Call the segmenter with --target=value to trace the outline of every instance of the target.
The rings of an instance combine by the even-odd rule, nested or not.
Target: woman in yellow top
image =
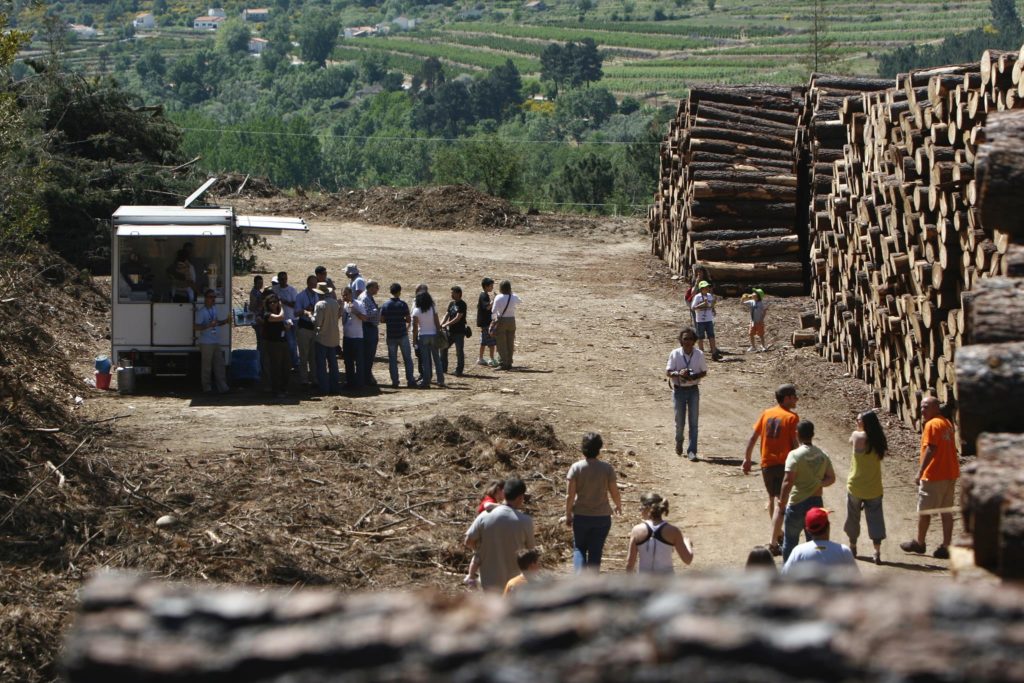
[[[860,535],[860,518],[862,509],[867,520],[868,534],[874,545],[873,562],[881,565],[880,546],[886,535],[882,502],[883,494],[881,462],[887,450],[887,441],[876,413],[871,410],[857,415],[857,430],[851,433],[850,441],[853,446],[850,469],[847,484],[847,517],[844,530],[848,537],[851,550],[856,558],[856,544]]]

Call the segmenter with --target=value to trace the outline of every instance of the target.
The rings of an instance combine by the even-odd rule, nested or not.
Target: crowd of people
[[[317,266],[300,291],[290,283],[288,272],[278,272],[267,287],[262,276],[255,276],[246,307],[253,317],[263,382],[276,398],[287,398],[293,373],[302,390],[318,394],[359,393],[379,385],[373,371],[382,335],[386,346],[391,388],[401,388],[403,376],[406,388],[445,388],[448,373],[462,378],[466,370],[465,342],[473,336],[468,307],[460,285],[450,287],[450,299],[442,311],[425,283],[417,286],[412,301],[403,300],[401,283],[389,285],[390,298],[379,302],[380,282],[363,277],[357,264],[349,263],[344,270],[349,283],[337,288],[324,266]],[[479,331],[479,352],[476,365],[511,371],[514,361],[517,308],[523,303],[508,280],[502,281],[495,296],[495,281],[485,276],[477,300],[475,324]],[[216,327],[229,321],[217,319],[212,303],[197,309],[195,323],[202,353],[202,390],[227,392],[222,354],[216,352]],[[451,351],[455,356],[454,368],[450,368]],[[210,337],[208,350],[203,338]]]

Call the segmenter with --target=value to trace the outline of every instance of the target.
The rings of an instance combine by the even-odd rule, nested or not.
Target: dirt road
[[[545,417],[567,443],[576,444],[582,431],[597,430],[604,436],[609,458],[624,475],[624,516],[616,520],[608,546],[607,569],[622,571],[628,528],[639,519],[639,493],[650,488],[668,495],[672,505],[670,518],[694,538],[697,568],[740,567],[752,546],[766,541],[769,529],[760,475],[744,476],[739,467],[751,427],[760,411],[772,404],[775,385],[794,380],[801,390],[800,414],[816,422],[819,443],[833,458],[840,481],[825,493],[826,506],[835,510],[833,538],[844,541],[845,481],[849,458],[848,438],[856,412],[869,406],[866,388],[808,350],[793,350],[786,341],[805,300],[773,301],[768,327],[773,346],[767,353],[746,355],[745,315],[735,299],[719,306],[719,340],[729,354],[712,368],[701,389],[700,462],[691,463],[673,454],[671,397],[662,375],[685,314],[682,304],[683,284],[672,280],[662,264],[648,254],[648,244],[638,221],[633,228],[572,238],[565,235],[432,231],[313,221],[309,235],[274,238],[264,259],[272,271],[287,270],[297,285],[315,264],[325,264],[334,280],[342,280],[344,263],[356,261],[364,274],[382,282],[382,301],[390,281],[402,282],[408,295],[423,281],[443,304],[450,284],[461,284],[472,309],[481,276],[510,280],[524,302],[517,317],[516,371],[504,373],[474,365],[476,336],[467,346],[469,361],[466,377],[449,379],[449,389],[424,391],[382,389],[379,395],[298,400],[273,406],[257,392],[242,392],[211,400],[190,394],[121,397],[111,393],[86,403],[98,417],[127,414],[115,427],[126,442],[175,457],[224,452],[270,435],[377,430],[441,414],[485,416],[497,409]],[[885,462],[886,516],[890,536],[883,549],[884,567],[860,562],[863,573],[915,570],[934,576],[947,575],[947,563],[902,553],[896,543],[910,537],[916,525],[913,483],[915,437],[886,420],[895,451]],[[234,281],[236,303],[248,291],[249,279]],[[388,384],[386,363],[377,363],[374,374],[384,386]],[[561,507],[534,512],[558,518]],[[870,543],[863,537],[860,554],[866,557]]]

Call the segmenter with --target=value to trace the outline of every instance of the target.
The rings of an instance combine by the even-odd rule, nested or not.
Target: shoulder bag
[[[439,351],[443,351],[447,350],[449,343],[446,335],[442,329],[437,315],[436,308],[431,308],[436,329],[436,334],[430,339],[431,346]]]
[[[493,337],[496,333],[499,321],[506,311],[511,301],[511,293],[507,299],[505,307],[499,315],[491,321],[488,331],[489,336]]]

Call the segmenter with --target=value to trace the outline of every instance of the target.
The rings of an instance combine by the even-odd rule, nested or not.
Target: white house
[[[366,37],[376,35],[376,28],[369,26],[358,26],[356,27],[346,27],[344,30],[344,36],[346,39]]]
[[[269,20],[270,9],[266,8],[254,8],[250,9],[244,9],[242,12],[242,17],[244,21],[257,22],[265,22]]]
[[[393,24],[403,31],[409,31],[414,29],[417,23],[417,19],[411,19],[404,16],[399,16],[392,21]]]
[[[97,30],[92,27],[80,24],[70,24],[67,29],[81,38],[93,38],[97,36]]]
[[[205,15],[195,18],[193,26],[194,30],[216,30],[227,18],[223,16],[217,16]]]
[[[256,55],[260,55],[269,44],[269,40],[258,37],[254,37],[249,40],[248,47],[248,53]]]
[[[133,21],[133,27],[136,29],[142,29],[146,30],[155,28],[155,18],[153,14],[149,12],[144,12],[142,13],[138,13]]]
[[[547,9],[547,5],[541,0],[532,0],[524,5],[525,8],[530,11],[543,11]]]
[[[222,8],[209,8],[206,16],[215,17],[219,17],[224,18],[227,16],[225,10]]]

